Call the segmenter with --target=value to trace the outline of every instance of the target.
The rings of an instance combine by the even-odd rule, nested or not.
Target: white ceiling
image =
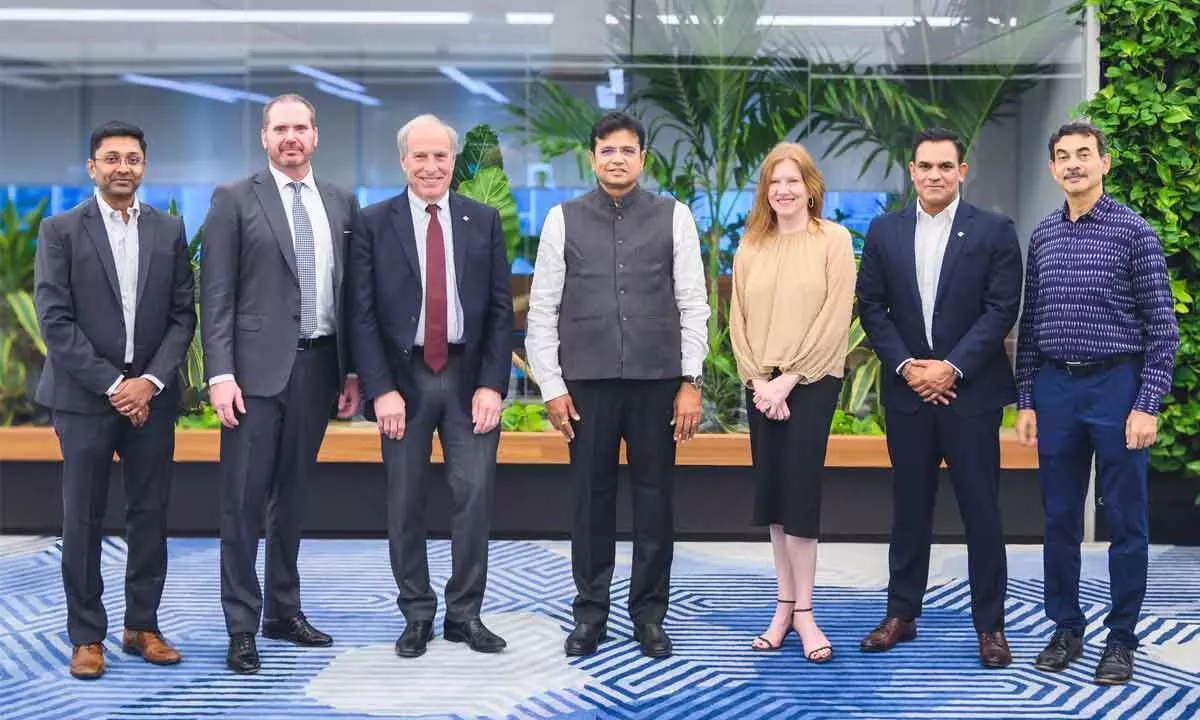
[[[428,0],[344,0],[340,8],[325,0],[0,0],[0,83],[40,78],[60,83],[79,76],[145,72],[180,75],[286,72],[287,65],[299,62],[362,77],[434,72],[437,65],[451,64],[497,78],[518,77],[530,72],[593,72],[611,65],[614,51],[633,59],[683,50],[712,51],[683,27],[662,24],[712,17],[703,9],[721,0],[635,0],[636,17],[630,18],[631,0],[438,0],[432,9]],[[840,62],[885,63],[897,59],[887,48],[896,31],[882,26],[913,15],[914,4],[941,26],[927,40],[932,64],[1046,63],[1076,73],[1083,56],[1082,31],[1063,10],[1072,0],[989,0],[841,0],[837,1],[738,0],[733,7],[762,16],[765,43],[790,54],[820,55]],[[505,17],[508,12],[553,14],[552,25],[511,24]],[[430,11],[465,14],[430,24],[409,24],[404,21],[440,19],[396,13]],[[160,14],[156,22],[143,22],[146,11],[167,10],[183,15]],[[42,21],[27,19],[31,11],[54,14]]]

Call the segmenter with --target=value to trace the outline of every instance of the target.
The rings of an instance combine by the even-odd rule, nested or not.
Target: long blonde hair
[[[753,243],[760,242],[777,231],[778,225],[774,210],[770,206],[768,196],[772,174],[780,163],[791,160],[798,166],[811,203],[808,207],[810,222],[817,223],[822,216],[824,195],[826,191],[826,185],[809,152],[801,144],[784,142],[776,145],[765,158],[759,172],[753,205],[746,221],[742,242]]]

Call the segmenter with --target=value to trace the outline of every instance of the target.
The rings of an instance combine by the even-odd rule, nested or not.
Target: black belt
[[[1093,360],[1079,361],[1062,361],[1053,359],[1049,360],[1050,364],[1074,377],[1085,377],[1133,361],[1142,359],[1142,355],[1137,353],[1127,353]]]
[[[465,345],[460,343],[450,343],[447,347],[449,356],[461,355],[465,350]],[[411,349],[413,355],[424,356],[424,346],[418,345],[414,345]]]
[[[330,334],[313,338],[302,338],[297,341],[297,350],[308,350],[336,344],[336,334]]]

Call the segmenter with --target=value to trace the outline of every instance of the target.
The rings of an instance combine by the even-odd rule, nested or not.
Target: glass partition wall
[[[712,431],[741,425],[740,390],[721,359],[729,260],[750,202],[757,163],[776,140],[799,140],[813,152],[830,189],[826,212],[861,235],[875,215],[909,200],[907,161],[913,131],[932,124],[954,128],[969,144],[966,198],[1015,218],[1023,243],[1037,221],[1061,201],[1045,166],[1047,137],[1085,97],[1084,24],[1069,0],[841,0],[837,3],[802,0],[447,0],[434,4],[404,0],[345,0],[338,9],[310,0],[0,0],[0,193],[23,212],[45,200],[47,214],[69,208],[91,194],[84,167],[91,128],[118,118],[142,126],[150,143],[143,201],[165,208],[173,199],[192,233],[201,226],[213,187],[249,174],[265,164],[258,133],[263,103],[281,92],[301,92],[317,106],[320,143],[313,163],[321,177],[354,189],[363,205],[385,199],[404,187],[394,134],[414,114],[434,112],[459,130],[471,171],[500,159],[513,195],[488,200],[516,204],[510,249],[519,313],[514,348],[520,354],[521,296],[527,289],[542,220],[550,207],[591,187],[586,152],[590,123],[607,109],[632,108],[651,129],[646,184],[690,203],[699,223],[717,308],[706,425]],[[869,367],[848,381],[841,420],[867,432],[876,418]],[[519,366],[514,372],[515,396],[537,398]],[[866,348],[852,358],[853,371],[871,364]]]

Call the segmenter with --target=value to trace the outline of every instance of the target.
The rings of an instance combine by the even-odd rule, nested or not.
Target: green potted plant
[[[33,300],[34,282],[34,264],[38,231],[50,198],[43,198],[34,208],[20,216],[13,202],[6,202],[0,213],[0,426],[32,421],[40,415],[32,399],[32,390],[40,373],[40,367],[47,351],[39,329]]]

